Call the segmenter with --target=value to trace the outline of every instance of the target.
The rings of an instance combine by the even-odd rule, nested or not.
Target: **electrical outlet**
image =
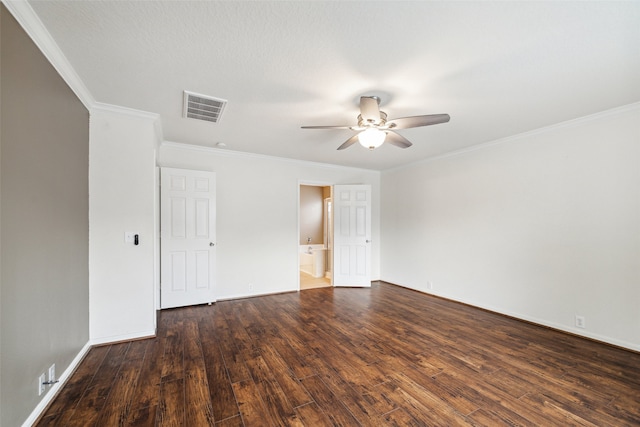
[[[432,290],[433,288],[432,282],[428,281],[426,284],[427,291],[428,290]]]
[[[583,316],[576,315],[575,318],[575,326],[581,328],[585,328],[586,326],[585,317]]]
[[[56,381],[55,363],[51,365],[48,370],[48,381],[51,385],[55,383]]]
[[[42,373],[38,378],[38,396],[41,396],[45,391],[46,384],[45,386],[46,379],[45,374],[46,373]]]

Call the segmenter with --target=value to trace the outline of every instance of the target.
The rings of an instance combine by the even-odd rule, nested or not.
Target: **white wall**
[[[155,278],[156,180],[155,155],[158,139],[155,116],[106,106],[93,108],[90,123],[90,157],[89,178],[90,200],[89,268],[90,284],[90,336],[92,344],[153,335],[155,331]],[[141,243],[137,246],[124,241],[124,231],[132,231],[139,234]]]
[[[178,144],[169,143],[161,145],[158,157],[160,166],[215,171],[217,179],[217,299],[224,299],[271,293],[297,290],[299,277],[298,248],[299,237],[298,228],[298,184],[371,184],[373,197],[372,240],[372,280],[379,279],[380,251],[380,199],[379,195],[380,173],[375,171],[347,168],[281,159],[272,157],[235,153],[223,150],[207,149]]]
[[[640,103],[487,145],[482,148],[382,173],[383,217],[382,279],[391,282],[640,351]],[[575,315],[585,316],[586,329],[575,328]]]

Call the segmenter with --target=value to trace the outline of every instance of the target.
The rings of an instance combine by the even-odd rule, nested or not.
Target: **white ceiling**
[[[583,1],[579,2],[431,1],[195,1],[28,1],[96,101],[160,114],[165,140],[213,147],[221,141],[228,149],[326,163],[382,170],[640,101],[640,2]],[[374,94],[382,98],[381,108],[392,118],[423,114],[450,113],[450,123],[399,131],[415,145],[404,150],[386,144],[372,152],[356,144],[344,152],[335,149],[353,134],[351,130],[301,130],[302,125],[355,125],[359,96]],[[183,89],[229,100],[218,125],[182,118]]]

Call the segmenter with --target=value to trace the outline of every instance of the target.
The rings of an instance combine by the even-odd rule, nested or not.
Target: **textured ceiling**
[[[640,101],[640,2],[513,2],[295,1],[28,1],[96,101],[160,114],[165,140],[213,147],[220,141],[233,150],[327,163],[382,170]],[[423,114],[450,113],[450,123],[401,131],[415,146],[404,150],[385,144],[373,152],[356,145],[342,152],[335,149],[353,134],[351,130],[301,130],[302,125],[355,125],[358,97],[366,93],[381,96],[381,108],[391,118]],[[218,125],[181,118],[183,89],[229,100]]]

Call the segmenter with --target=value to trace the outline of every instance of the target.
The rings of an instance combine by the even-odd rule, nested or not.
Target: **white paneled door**
[[[334,275],[333,282],[334,286],[356,286],[363,287],[371,285],[371,187],[367,185],[335,185],[333,190],[334,220]]]
[[[216,251],[215,230],[216,215],[215,202],[215,173],[171,168],[161,168],[161,293],[161,309],[214,302],[215,260]]]

